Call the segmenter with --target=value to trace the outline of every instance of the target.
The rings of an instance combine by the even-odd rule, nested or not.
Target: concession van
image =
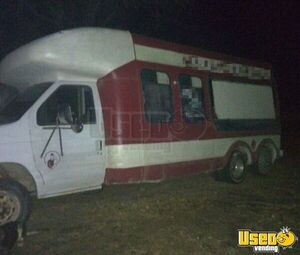
[[[234,57],[133,34],[129,32],[102,28],[79,28],[59,32],[34,41],[17,49],[5,57],[0,64],[0,224],[26,217],[28,194],[42,198],[101,188],[103,184],[112,184],[160,181],[169,177],[194,174],[200,171],[217,171],[218,175],[233,183],[243,182],[249,165],[255,165],[259,174],[268,174],[275,160],[281,155],[279,111],[275,84],[269,64]]]

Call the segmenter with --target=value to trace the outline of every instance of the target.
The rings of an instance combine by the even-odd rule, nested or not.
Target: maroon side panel
[[[201,172],[213,169],[221,169],[224,165],[224,160],[221,158],[215,158],[213,159],[209,159],[187,162],[176,163],[161,165],[156,165],[123,169],[114,169],[110,168],[106,170],[105,181],[104,183],[108,185],[113,184],[132,183],[158,181],[173,177],[193,175]],[[216,168],[214,167],[219,166]]]
[[[147,180],[148,181],[159,181],[165,179],[165,175],[163,169],[164,169],[164,165],[153,165],[149,166],[145,166],[141,168],[141,170],[143,173],[143,179],[139,181]]]
[[[104,124],[106,140],[106,144],[118,144],[141,143],[143,142],[143,133],[141,117],[141,103],[142,97],[139,83],[137,79],[135,63],[133,62],[114,71],[103,78],[98,80],[97,84],[103,111]]]
[[[105,180],[104,178],[104,183],[108,185],[111,184],[131,183],[134,183],[141,182],[142,178],[142,167],[136,167],[138,168],[118,169],[106,169]]]
[[[121,144],[150,143],[210,139],[245,136],[280,134],[280,130],[258,130],[236,131],[218,131],[214,124],[213,116],[210,99],[208,82],[209,73],[205,71],[191,70],[193,69],[149,63],[138,61],[133,61],[115,70],[103,78],[98,80],[98,86],[103,112],[106,141],[106,145]],[[140,79],[140,73],[143,68],[153,69],[163,71],[168,73],[171,81],[174,113],[174,118],[172,122],[168,123],[150,123],[145,120],[144,115],[144,102],[141,82]],[[178,76],[183,73],[199,76],[203,81],[205,111],[207,120],[201,123],[196,124],[192,123],[186,123],[182,120],[180,95],[178,87]],[[234,78],[227,75],[218,75],[214,74],[215,77],[245,81],[243,78]]]

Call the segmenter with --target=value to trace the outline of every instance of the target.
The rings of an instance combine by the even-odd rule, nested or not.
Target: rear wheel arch
[[[245,178],[247,171],[247,165],[250,165],[253,161],[253,155],[251,151],[250,146],[245,142],[241,141],[237,141],[230,146],[227,151],[223,160],[222,168],[218,171],[216,171],[214,175],[216,180],[225,181],[232,183],[241,183]]]
[[[271,139],[264,139],[259,145],[256,151],[255,156],[255,164],[254,164],[256,172],[261,175],[268,175],[270,172],[274,163],[277,158],[279,154],[279,151],[274,143]]]
[[[253,154],[249,145],[245,142],[241,141],[238,141],[236,142],[230,146],[230,147],[227,151],[225,158],[224,166],[226,166],[228,163],[231,157],[234,152],[239,152],[243,154],[246,164],[248,165],[252,164],[254,160],[253,158]]]
[[[223,169],[219,170],[214,173],[215,179],[218,181],[223,181],[236,184],[243,182],[246,176],[247,172],[247,168],[246,157],[244,153],[243,153],[239,150],[232,150],[234,151],[230,151],[230,155]]]

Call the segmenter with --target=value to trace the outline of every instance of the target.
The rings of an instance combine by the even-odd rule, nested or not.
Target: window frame
[[[275,132],[280,131],[281,125],[278,117],[276,91],[274,85],[271,81],[261,80],[257,80],[240,77],[236,77],[226,76],[218,74],[209,74],[208,84],[209,94],[212,110],[212,114],[213,118],[212,118],[214,125],[218,131],[227,132],[240,132],[252,130],[259,131],[268,129],[269,130],[275,130]],[[241,119],[243,120],[237,119],[219,119],[215,111],[215,100],[213,92],[213,81],[222,81],[236,83],[243,83],[250,84],[256,86],[264,86],[272,88],[274,108],[275,112],[275,119]],[[241,125],[246,122],[248,124]],[[259,122],[263,123],[260,126]]]
[[[169,124],[167,123],[172,123],[174,119],[174,106],[173,93],[171,77],[169,73],[167,71],[159,69],[145,67],[141,69],[139,73],[139,78],[141,83],[142,101],[144,120],[148,123],[155,124],[164,123]],[[168,88],[170,92],[170,101],[171,105],[170,112],[170,116],[169,120],[164,120],[154,121],[150,118],[149,120],[146,113],[145,104],[146,100],[145,99],[144,82],[142,76],[142,72],[146,70],[147,71],[152,71],[156,73],[163,73],[167,75],[169,82],[168,84],[163,84],[155,83],[159,86],[169,86]]]
[[[180,72],[177,76],[177,81],[178,79],[177,85],[178,85],[180,101],[181,113],[182,120],[186,123],[191,124],[200,124],[206,121],[207,121],[208,118],[206,110],[205,91],[205,87],[204,89],[205,83],[205,79],[199,75],[195,74],[192,74],[184,72]],[[204,117],[196,121],[189,121],[184,113],[183,105],[182,101],[182,97],[180,77],[185,75],[190,77],[194,77],[200,79],[201,83],[201,94],[202,112]],[[193,86],[190,87],[193,88]]]

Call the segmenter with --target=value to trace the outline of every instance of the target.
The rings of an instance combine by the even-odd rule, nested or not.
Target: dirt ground
[[[250,171],[244,183],[237,185],[217,182],[208,174],[170,180],[155,184],[123,185],[106,187],[101,191],[97,191],[49,199],[33,201],[33,212],[28,224],[28,235],[23,247],[16,247],[13,253],[17,255],[54,254],[64,255],[125,254],[151,254],[155,255],[178,254],[212,254],[216,255],[253,254],[251,249],[237,247],[237,229],[244,228],[255,230],[262,230],[279,231],[282,226],[290,226],[296,235],[300,237],[300,163],[292,159],[285,158],[277,162],[270,176],[262,177],[256,175]],[[300,254],[300,243],[292,249],[284,251],[279,254]]]

